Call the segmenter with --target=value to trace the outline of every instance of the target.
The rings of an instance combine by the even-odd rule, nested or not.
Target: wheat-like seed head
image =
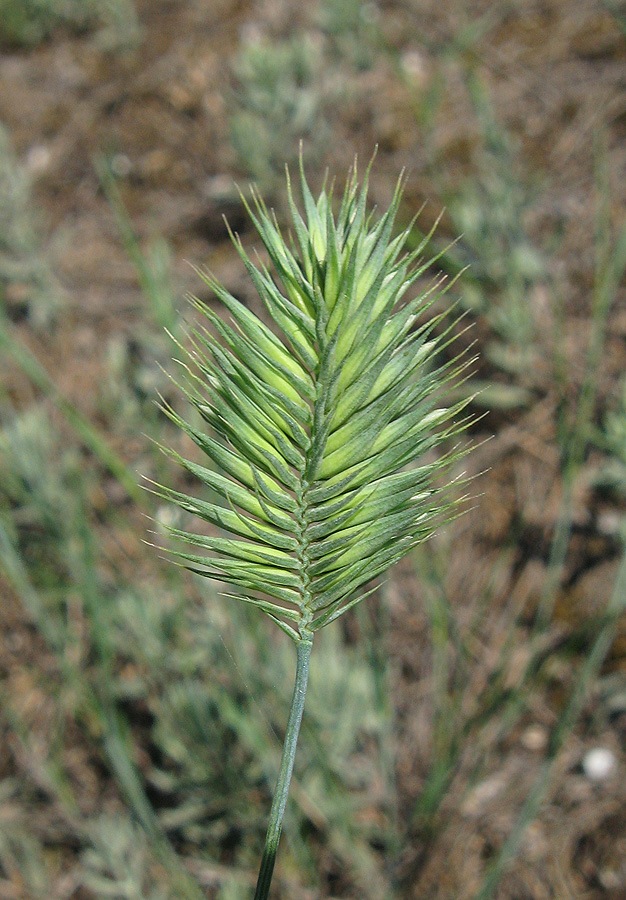
[[[220,501],[214,502],[156,485],[156,493],[224,531],[228,536],[206,536],[169,527],[172,536],[202,552],[170,551],[191,571],[234,585],[238,593],[226,595],[257,606],[296,641],[309,637],[366,596],[358,591],[396,562],[458,508],[441,477],[464,450],[425,460],[425,455],[468,426],[457,418],[467,401],[445,403],[446,389],[466,364],[457,358],[441,362],[441,349],[451,341],[450,329],[439,329],[444,313],[424,321],[424,314],[444,291],[439,281],[409,300],[404,296],[433,261],[419,258],[431,234],[412,253],[402,254],[411,226],[391,237],[402,193],[400,180],[389,208],[378,220],[366,211],[368,172],[360,188],[354,166],[335,217],[332,208],[332,190],[313,197],[301,167],[303,214],[296,207],[287,175],[292,234],[285,238],[274,216],[255,192],[248,211],[274,268],[252,261],[236,236],[232,238],[274,326],[273,331],[208,273],[199,273],[229,314],[228,320],[194,298],[192,302],[211,327],[192,327],[181,389],[210,428],[201,432],[165,403],[164,412],[207,454],[209,468],[167,451]]]

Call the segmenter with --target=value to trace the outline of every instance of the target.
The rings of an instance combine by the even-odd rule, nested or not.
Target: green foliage
[[[195,305],[214,328],[193,327],[182,389],[193,408],[211,428],[209,435],[188,422],[166,403],[164,410],[220,470],[203,467],[170,451],[173,457],[223,502],[217,504],[158,485],[155,491],[187,511],[239,538],[215,537],[170,527],[172,536],[213,555],[174,550],[172,555],[191,570],[235,586],[239,592],[227,595],[258,607],[297,641],[331,622],[364,597],[357,591],[401,558],[456,509],[441,481],[459,454],[437,459],[425,456],[466,427],[456,419],[465,402],[445,405],[445,389],[464,366],[456,358],[443,362],[440,353],[450,338],[435,334],[436,318],[419,321],[441,292],[436,284],[407,301],[404,296],[430,264],[418,261],[423,245],[408,255],[401,254],[409,229],[391,238],[401,194],[399,183],[388,211],[377,221],[366,214],[367,180],[360,190],[354,171],[335,219],[329,195],[323,190],[315,202],[302,172],[305,219],[288,191],[295,242],[289,246],[261,199],[255,194],[255,210],[248,210],[276,272],[273,277],[263,263],[256,266],[236,238],[236,246],[277,332],[270,328],[207,273],[202,276],[232,316],[232,325],[196,300]]]
[[[6,777],[0,781],[0,873],[9,877],[15,876],[19,878],[25,889],[33,900],[39,900],[50,896],[50,884],[46,874],[45,856],[44,849],[28,827],[25,811],[22,807],[25,798],[20,790],[20,784],[18,778]]]
[[[49,326],[59,306],[60,290],[55,281],[43,248],[43,244],[32,203],[29,180],[25,171],[16,158],[6,129],[0,125],[0,220],[2,224],[0,231],[0,310],[25,311],[34,327],[41,328]]]
[[[42,409],[32,409],[7,421],[0,431],[0,513],[11,511],[11,516],[6,519],[6,525],[28,569],[42,579],[40,586],[57,589],[66,582],[68,545],[71,532],[74,498],[70,490],[71,476],[77,462],[74,452],[62,453],[59,442],[51,429],[49,421]]]
[[[357,70],[371,68],[375,61],[380,39],[378,25],[381,14],[379,7],[375,2],[361,2],[361,0],[324,0],[319,4],[318,15],[321,28],[331,39],[338,57],[348,59]]]
[[[488,349],[489,357],[500,368],[520,374],[528,364],[537,332],[530,301],[533,287],[546,279],[546,263],[527,234],[527,219],[533,198],[517,172],[509,134],[496,118],[485,87],[476,76],[470,76],[469,87],[483,142],[473,177],[465,180],[461,187],[445,198],[456,229],[464,239],[453,251],[462,264],[471,264],[471,275],[464,284],[462,296],[465,303],[476,312],[485,316],[499,341]]]
[[[296,36],[288,40],[274,41],[259,38],[248,42],[240,50],[234,62],[236,89],[231,100],[230,130],[233,146],[243,168],[265,193],[274,191],[282,178],[285,162],[290,163],[297,159],[299,140],[306,139],[306,160],[312,164],[319,160],[329,135],[324,113],[327,90],[324,79],[325,64],[322,47],[309,37]]]
[[[464,272],[459,291],[461,303],[469,313],[487,325],[492,336],[483,349],[484,359],[503,375],[503,379],[472,383],[477,402],[489,409],[508,410],[528,406],[534,395],[539,332],[534,308],[537,289],[549,281],[547,260],[529,233],[529,217],[536,199],[520,164],[515,141],[497,116],[486,86],[477,74],[471,71],[465,76],[479,141],[471,152],[471,173],[459,180],[456,166],[441,167],[439,147],[430,147],[432,177],[438,187],[455,232],[461,236],[441,259],[442,268],[450,273]],[[424,128],[426,146],[431,141],[434,122],[442,110],[446,86],[446,69],[434,76],[429,90],[415,98],[416,112]],[[449,65],[452,73],[457,60]],[[422,239],[418,231],[413,240]]]
[[[315,17],[318,29],[295,34],[285,40],[255,35],[242,44],[233,62],[235,88],[230,97],[230,129],[231,141],[240,165],[264,195],[279,204],[284,166],[297,163],[299,143],[303,144],[304,159],[309,169],[321,165],[332,138],[338,107],[358,86],[355,76],[359,71],[373,67],[382,49],[382,41],[379,27],[380,11],[376,3],[363,3],[358,0],[325,0],[317,6]]]
[[[139,35],[139,27],[133,0],[0,0],[0,40],[9,44],[31,46],[39,43],[60,26],[82,32],[95,26],[100,26],[99,40],[105,47],[116,48],[135,45]]]
[[[81,880],[94,897],[116,900],[167,900],[173,897],[167,886],[151,878],[153,889],[147,887],[149,874],[150,856],[145,835],[140,828],[128,819],[120,816],[103,816],[90,824],[89,833],[91,844],[84,851],[81,858],[83,872]]]

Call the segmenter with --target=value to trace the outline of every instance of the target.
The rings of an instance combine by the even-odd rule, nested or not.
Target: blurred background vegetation
[[[617,0],[477,0],[316,0],[0,0],[0,900],[168,900],[247,897],[253,888],[287,715],[294,661],[289,641],[255,615],[229,605],[210,584],[184,576],[143,543],[176,515],[139,489],[139,475],[184,482],[154,447],[158,440],[192,452],[155,407],[157,391],[180,403],[163,371],[184,337],[185,291],[203,291],[189,263],[209,265],[230,290],[258,309],[222,218],[255,246],[236,188],[256,181],[280,218],[284,211],[284,164],[294,165],[301,140],[310,181],[320,186],[326,170],[340,183],[357,153],[363,168],[377,145],[371,203],[386,206],[400,169],[406,168],[405,223],[420,209],[415,244],[445,209],[433,243],[444,252],[429,275],[460,276],[452,289],[473,328],[459,336],[480,354],[472,384],[479,419],[469,462],[479,494],[470,513],[410,556],[368,602],[319,636],[275,889],[275,897],[450,900],[626,897],[626,289],[626,8]]]

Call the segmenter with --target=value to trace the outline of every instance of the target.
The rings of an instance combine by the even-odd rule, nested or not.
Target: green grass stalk
[[[276,857],[294,764],[297,742],[303,714],[308,679],[310,658],[313,644],[312,637],[300,639],[297,645],[297,662],[294,688],[278,778],[271,809],[264,849],[254,900],[264,900],[268,897],[274,869]]]

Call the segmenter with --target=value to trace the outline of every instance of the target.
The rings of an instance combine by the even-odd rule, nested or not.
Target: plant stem
[[[312,647],[312,638],[304,638],[297,642],[297,663],[294,689],[277,783],[271,809],[264,849],[254,900],[267,900],[271,883],[293,768],[298,737],[303,713],[308,677],[309,664]]]

